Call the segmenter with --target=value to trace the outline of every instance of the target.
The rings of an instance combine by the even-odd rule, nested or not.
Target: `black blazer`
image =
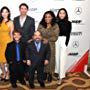
[[[8,43],[6,48],[5,55],[7,62],[7,63],[11,63],[12,61],[12,63],[16,62],[16,48],[15,44],[17,44],[13,41],[9,43]],[[26,48],[25,49],[26,45],[24,43],[20,42],[19,41],[20,47],[20,59],[21,61],[26,60],[25,50]]]
[[[14,19],[14,27],[16,30],[19,29],[20,29],[20,30],[22,33],[22,39],[20,39],[24,42],[26,42],[30,39],[32,39],[32,37],[35,31],[35,21],[32,17],[28,16],[27,16],[25,21],[23,27],[21,27],[20,22],[19,20],[20,16],[16,17]]]
[[[50,58],[51,52],[49,43],[47,44],[43,44],[45,43],[41,42],[41,47],[39,52],[38,53],[34,42],[33,40],[31,43],[28,43],[26,50],[27,55],[26,53],[27,60],[31,60],[32,63],[39,63],[44,61],[45,60],[49,60]]]

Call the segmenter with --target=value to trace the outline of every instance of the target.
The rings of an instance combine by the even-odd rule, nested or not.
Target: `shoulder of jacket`
[[[30,42],[29,43],[28,41],[27,46],[30,45],[31,45],[35,42],[32,41]]]
[[[38,27],[43,28],[45,27],[42,25],[40,23]]]
[[[58,28],[59,28],[59,26],[56,22],[52,28],[55,28],[53,29]]]
[[[21,16],[16,16],[18,17],[14,17],[14,20],[19,18]]]
[[[7,43],[7,45],[11,45],[14,44],[14,41]]]
[[[27,15],[27,18],[33,20],[34,20],[34,18],[30,16]]]
[[[59,26],[56,22],[54,26],[58,27]]]

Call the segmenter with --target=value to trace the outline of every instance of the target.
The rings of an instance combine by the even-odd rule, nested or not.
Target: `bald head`
[[[33,37],[34,41],[38,41],[37,42],[42,40],[42,36],[40,32],[39,31],[35,31]]]

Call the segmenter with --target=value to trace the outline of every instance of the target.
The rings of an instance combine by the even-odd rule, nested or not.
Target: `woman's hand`
[[[49,43],[48,42],[48,39],[45,39],[44,37],[43,42],[45,44]]]
[[[47,60],[45,60],[44,65],[48,65],[49,63],[49,61]]]

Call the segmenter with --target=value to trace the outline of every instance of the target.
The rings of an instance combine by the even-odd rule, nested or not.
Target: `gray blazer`
[[[21,42],[22,40],[22,42],[26,42],[30,39],[32,39],[32,37],[35,31],[35,22],[34,18],[33,18],[29,16],[27,16],[25,21],[23,27],[21,27],[20,22],[19,20],[20,16],[18,16],[14,18],[14,28],[15,30],[19,29],[22,34]]]

